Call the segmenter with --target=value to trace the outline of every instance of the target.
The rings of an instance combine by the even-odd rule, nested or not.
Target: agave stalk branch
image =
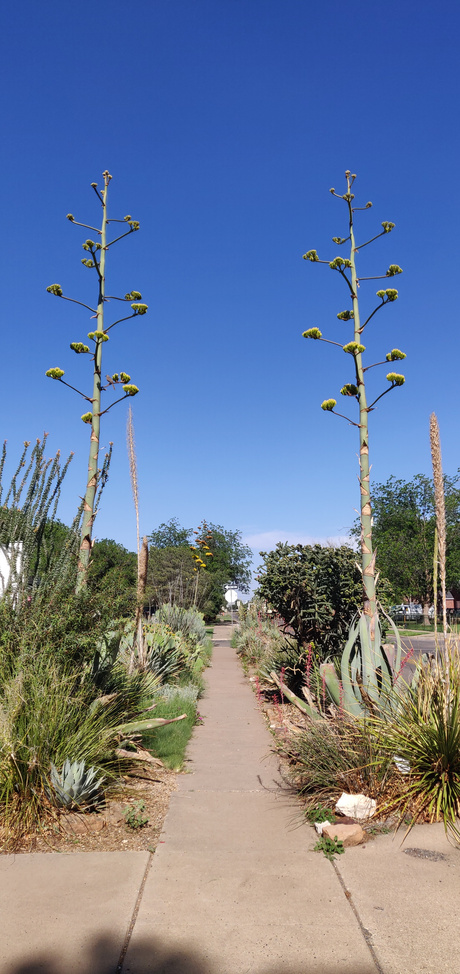
[[[83,307],[92,312],[92,313],[95,317],[97,314],[97,310],[91,307],[83,302],[76,300],[78,299],[73,299],[64,295],[60,295],[60,297],[64,300],[71,301],[69,302],[75,303]]]
[[[110,325],[106,328],[106,333],[117,324],[124,321],[129,320],[134,317],[137,317],[134,313],[130,315],[117,320]],[[120,299],[123,300],[125,299]]]

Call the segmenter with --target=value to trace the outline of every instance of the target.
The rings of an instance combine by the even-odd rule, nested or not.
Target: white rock
[[[333,824],[328,821],[323,821],[325,822],[316,822],[314,823],[316,832],[321,836],[325,827],[330,825]]]
[[[339,813],[361,821],[372,817],[375,813],[377,805],[375,800],[362,794],[351,794],[343,793],[337,802],[335,808]]]

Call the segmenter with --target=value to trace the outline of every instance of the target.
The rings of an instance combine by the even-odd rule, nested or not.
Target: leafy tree
[[[261,552],[264,563],[259,579],[258,596],[267,601],[293,631],[300,644],[313,643],[318,654],[323,657],[338,653],[343,647],[351,620],[358,610],[362,597],[362,579],[356,563],[356,553],[348,546],[334,547],[291,545],[279,542],[273,552]]]
[[[149,591],[154,604],[161,604],[158,599],[187,607],[195,605],[204,613],[206,620],[215,618],[222,605],[226,583],[233,582],[243,591],[248,591],[251,579],[251,550],[242,542],[240,530],[233,531],[204,520],[195,531],[181,526],[174,517],[169,522],[161,524],[150,536],[151,546],[150,550]]]
[[[418,473],[411,481],[398,480],[393,475],[386,483],[373,485],[373,534],[378,570],[390,583],[395,601],[412,600],[421,602],[424,608],[424,614],[428,622],[428,609],[433,600],[433,558],[436,521],[433,482],[429,477]],[[447,587],[455,590],[460,587],[460,501],[459,474],[452,477],[444,476],[447,538],[446,577]],[[356,522],[352,532],[357,539],[359,535],[360,526]]]
[[[119,323],[146,313],[149,307],[141,302],[141,293],[133,290],[121,297],[106,294],[106,259],[109,249],[121,239],[139,229],[139,224],[128,215],[122,220],[108,219],[107,210],[108,189],[112,177],[106,169],[103,174],[103,188],[99,190],[96,182],[91,185],[102,207],[101,229],[76,221],[72,213],[67,214],[67,219],[73,224],[91,231],[96,235],[96,241],[88,239],[82,245],[86,255],[82,260],[82,264],[96,274],[97,300],[94,307],[65,295],[60,284],[53,284],[47,287],[47,291],[57,297],[77,304],[88,310],[97,325],[86,335],[92,344],[92,352],[88,345],[80,341],[70,343],[70,348],[77,354],[90,355],[93,365],[93,382],[92,395],[87,395],[63,379],[64,369],[54,367],[47,370],[46,375],[77,392],[89,405],[90,409],[81,416],[82,421],[91,427],[87,484],[84,500],[77,582],[78,591],[85,585],[90,560],[92,531],[97,507],[97,485],[104,473],[98,470],[100,434],[100,418],[118,402],[135,395],[139,390],[130,380],[130,376],[124,371],[103,377],[102,370],[102,345],[110,339],[109,331]],[[130,306],[131,312],[107,324],[105,317],[105,306],[108,301],[119,301]],[[109,388],[118,392],[120,388],[124,394],[103,409],[102,394]],[[109,241],[107,233],[108,225],[114,223],[122,223],[125,231]]]
[[[146,595],[150,610],[156,609],[165,604],[177,605],[182,608],[189,608],[195,604],[200,611],[204,611],[204,606],[212,583],[209,575],[204,572],[197,574],[195,561],[192,552],[188,546],[172,546],[150,547],[147,587]]]
[[[116,601],[117,605],[116,615],[128,615],[134,608],[136,595],[137,575],[137,557],[135,553],[129,551],[122,545],[111,539],[103,539],[94,543],[88,574],[88,584],[92,590]]]
[[[190,544],[193,534],[192,528],[185,528],[181,527],[177,518],[173,518],[168,522],[160,524],[158,528],[152,532],[148,538],[151,545],[156,548],[185,547]]]

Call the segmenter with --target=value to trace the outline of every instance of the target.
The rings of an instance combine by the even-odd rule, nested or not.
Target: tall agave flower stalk
[[[395,224],[387,221],[381,224],[382,230],[366,241],[357,243],[355,237],[355,212],[372,208],[372,203],[368,202],[363,206],[354,206],[355,196],[351,189],[357,176],[346,171],[346,192],[340,196],[333,187],[330,194],[346,203],[348,219],[348,237],[333,237],[333,242],[340,246],[349,242],[349,258],[336,257],[332,260],[320,260],[316,250],[310,250],[304,256],[305,260],[326,264],[341,277],[346,287],[351,306],[336,314],[340,322],[350,322],[353,329],[352,340],[344,343],[324,338],[319,328],[313,327],[302,333],[305,338],[327,342],[341,349],[353,359],[353,381],[345,383],[340,392],[343,397],[356,400],[358,411],[357,421],[338,412],[334,413],[357,428],[359,436],[359,464],[361,539],[361,561],[363,585],[363,616],[351,634],[346,649],[346,658],[343,662],[343,677],[349,676],[349,663],[355,643],[359,639],[361,658],[359,681],[369,696],[375,699],[379,697],[382,679],[391,679],[390,667],[380,641],[375,584],[375,554],[372,543],[372,523],[369,448],[369,415],[379,400],[390,391],[404,383],[404,375],[391,371],[385,376],[389,385],[369,402],[366,387],[367,373],[370,369],[404,359],[406,354],[395,348],[391,349],[382,361],[365,365],[363,333],[378,311],[398,299],[398,291],[390,286],[376,291],[379,302],[367,316],[362,318],[360,311],[359,289],[362,282],[392,278],[403,272],[397,264],[391,264],[383,275],[360,277],[357,265],[357,255],[362,249],[393,230]],[[338,401],[332,398],[323,401],[322,410],[334,412]],[[375,676],[380,668],[380,678]]]
[[[436,566],[436,598],[437,596],[437,577],[438,569],[441,591],[444,640],[447,634],[446,585],[446,525],[445,506],[444,483],[439,428],[437,416],[433,412],[430,416],[430,441],[432,461],[435,501],[436,521],[435,556],[434,562]],[[436,603],[435,605],[435,616],[436,614]]]
[[[135,448],[134,429],[131,406],[129,407],[127,425],[127,444],[129,461],[131,485],[136,518],[137,554],[138,561],[137,570],[137,598],[136,617],[134,635],[130,661],[130,673],[134,669],[136,646],[139,668],[144,669],[146,661],[146,651],[143,626],[143,610],[148,571],[148,559],[149,553],[147,537],[143,536],[142,547],[140,543],[139,516],[139,501],[136,452]]]
[[[76,221],[72,213],[67,214],[67,219],[72,223],[91,231],[97,235],[98,240],[87,239],[82,245],[88,256],[82,259],[82,265],[95,271],[97,279],[97,305],[93,307],[65,295],[59,284],[48,285],[47,292],[86,308],[96,320],[96,328],[88,333],[93,349],[81,341],[70,343],[70,348],[77,354],[90,354],[93,362],[93,381],[92,396],[87,395],[63,379],[65,372],[60,368],[52,368],[45,372],[47,376],[64,384],[83,397],[91,408],[81,416],[82,421],[91,426],[90,444],[87,481],[84,499],[77,581],[77,592],[84,587],[91,554],[93,524],[96,512],[96,494],[99,475],[98,466],[100,438],[100,418],[118,402],[137,394],[138,388],[130,382],[130,376],[124,372],[107,375],[105,385],[102,376],[102,346],[109,338],[109,332],[116,324],[146,313],[148,306],[141,303],[141,292],[132,291],[120,297],[106,295],[106,257],[110,247],[126,236],[139,229],[139,224],[128,215],[122,220],[108,218],[107,211],[108,188],[112,177],[106,169],[103,174],[103,187],[99,190],[96,182],[91,184],[102,208],[102,218],[100,228]],[[105,319],[105,305],[108,300],[118,300],[130,304],[132,313],[116,320],[107,325]],[[102,406],[102,394],[109,388],[115,389],[121,385],[124,394],[103,410]],[[109,241],[107,237],[107,227],[114,222],[128,225],[127,231]]]

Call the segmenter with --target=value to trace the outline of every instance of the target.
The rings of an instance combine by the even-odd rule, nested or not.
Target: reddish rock
[[[106,823],[103,817],[96,813],[85,814],[83,813],[70,813],[61,817],[60,822],[65,832],[72,834],[83,834],[89,832],[99,832],[105,827]]]
[[[103,811],[102,818],[106,824],[117,825],[127,821],[125,816],[130,807],[126,804],[113,802]]]
[[[366,837],[365,833],[359,824],[349,824],[335,823],[324,827],[322,834],[333,840],[336,839],[342,842],[345,847],[355,846],[364,842]]]

